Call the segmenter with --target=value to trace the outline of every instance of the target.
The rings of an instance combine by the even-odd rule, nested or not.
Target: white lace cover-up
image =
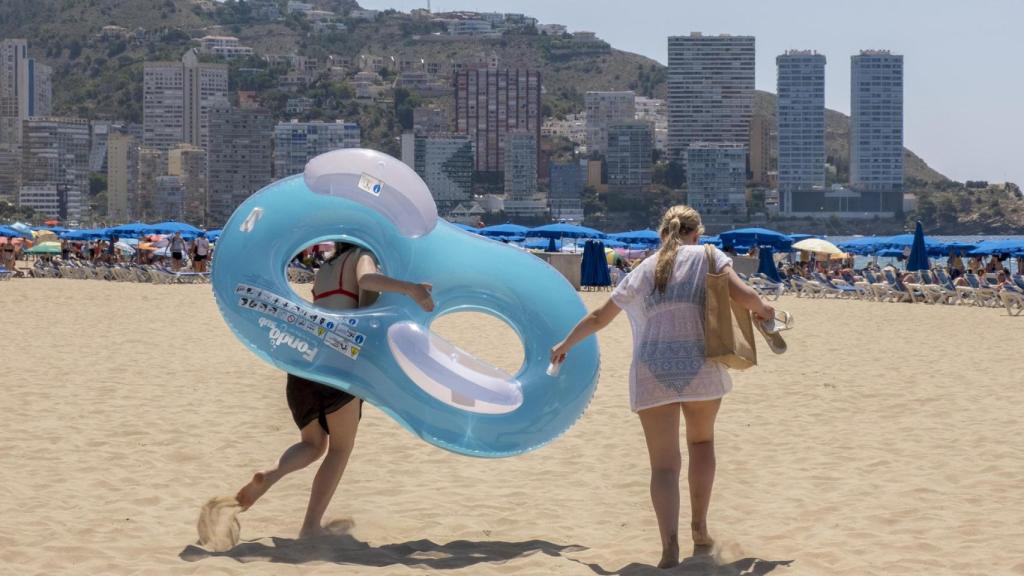
[[[705,282],[707,263],[704,246],[682,246],[678,251],[673,272],[664,294],[655,293],[654,280],[657,255],[649,257],[625,277],[612,293],[612,300],[626,312],[631,324],[634,345],[630,376],[630,405],[633,412],[677,402],[719,399],[731,390],[732,383],[726,368],[720,364],[705,358],[704,329]],[[732,260],[716,248],[714,253],[717,269],[732,265]]]

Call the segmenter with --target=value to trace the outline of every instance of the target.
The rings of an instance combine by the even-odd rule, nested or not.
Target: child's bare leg
[[[269,488],[286,475],[307,466],[318,459],[323,454],[327,444],[327,434],[316,420],[305,426],[301,431],[301,441],[291,446],[283,453],[275,467],[255,474],[250,482],[237,493],[236,498],[244,511],[252,506]]]
[[[300,533],[300,538],[317,535],[322,532],[321,520],[342,476],[353,448],[360,417],[361,401],[353,400],[340,409],[328,415],[327,420],[330,431],[327,454],[320,466],[313,482],[306,514]]]

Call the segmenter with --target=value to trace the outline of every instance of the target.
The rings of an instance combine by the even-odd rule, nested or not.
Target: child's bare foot
[[[237,493],[236,498],[244,511],[251,507],[270,487],[265,474],[262,472],[256,472],[253,477],[252,480]]]
[[[679,563],[679,549],[677,536],[673,535],[670,539],[668,544],[664,547],[662,557],[657,567],[661,569],[671,568],[677,566]]]
[[[714,540],[710,535],[708,530],[706,524],[691,523],[691,530],[693,542],[696,547],[706,547],[708,548],[714,545]]]

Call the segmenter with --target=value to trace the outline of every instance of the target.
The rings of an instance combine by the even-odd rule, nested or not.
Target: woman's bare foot
[[[252,480],[237,493],[236,498],[244,511],[251,507],[269,488],[270,484],[267,480],[266,475],[262,472],[256,472],[253,477]]]
[[[309,527],[303,526],[299,534],[299,539],[304,539],[320,537],[328,534],[328,531],[321,526]]]
[[[677,566],[679,563],[679,548],[677,536],[673,535],[670,539],[668,544],[664,547],[662,557],[657,567],[661,569],[671,568]]]
[[[710,535],[708,530],[706,524],[691,523],[691,530],[693,542],[696,547],[705,547],[709,548],[714,545],[714,540]]]

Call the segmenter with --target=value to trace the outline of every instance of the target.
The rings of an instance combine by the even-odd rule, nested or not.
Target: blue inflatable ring
[[[553,378],[546,373],[550,349],[587,312],[574,289],[557,271],[533,255],[457,228],[437,217],[436,207],[426,185],[410,167],[387,155],[369,150],[347,149],[321,155],[308,162],[305,173],[273,183],[247,199],[232,215],[217,243],[212,274],[214,292],[223,317],[239,339],[257,355],[282,370],[344,390],[370,402],[427,442],[457,453],[481,457],[507,457],[542,447],[569,429],[588,406],[596,383],[600,361],[595,337],[578,345]],[[403,295],[384,293],[372,307],[335,312],[306,302],[296,294],[286,279],[286,268],[296,253],[313,243],[339,239],[372,250],[384,273],[399,279],[432,284],[436,308],[429,314]],[[516,375],[508,374],[449,343],[430,331],[431,320],[456,311],[479,311],[497,317],[512,327],[523,343],[526,360]]]

